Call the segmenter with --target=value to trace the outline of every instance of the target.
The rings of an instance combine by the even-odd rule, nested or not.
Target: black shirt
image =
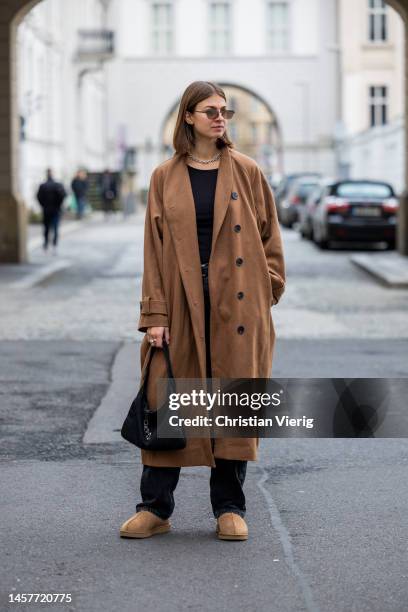
[[[199,169],[188,166],[188,169],[195,203],[196,213],[197,235],[198,239],[201,263],[207,263],[210,257],[212,240],[215,192],[218,173],[218,169],[206,170]]]

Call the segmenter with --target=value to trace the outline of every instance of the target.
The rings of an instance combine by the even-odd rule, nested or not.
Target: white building
[[[19,29],[19,112],[24,121],[21,146],[21,190],[26,202],[32,207],[35,190],[48,165],[67,184],[79,164],[97,172],[107,165],[116,170],[122,168],[125,150],[136,150],[137,187],[147,188],[153,167],[172,154],[171,137],[175,111],[184,88],[193,80],[213,80],[223,85],[237,113],[230,125],[230,135],[244,151],[256,158],[275,181],[283,171],[318,170],[334,177],[339,169],[351,175],[387,178],[399,189],[403,181],[403,90],[403,26],[396,13],[379,0],[197,0],[44,0],[29,13]],[[341,148],[334,145],[341,136],[343,140]],[[113,31],[116,53],[111,52]]]
[[[340,152],[343,174],[352,178],[362,177],[386,180],[393,184],[399,193],[404,186],[404,29],[402,20],[396,12],[382,0],[340,0],[340,19],[342,86],[342,111],[344,134]]]
[[[152,168],[171,153],[165,143],[169,120],[185,87],[194,80],[210,80],[250,92],[267,106],[281,136],[280,142],[273,145],[281,154],[271,151],[271,157],[278,160],[274,166],[275,173],[318,169],[332,175],[335,167],[334,138],[338,108],[338,55],[336,51],[336,0],[129,0],[115,0],[110,7],[110,24],[117,34],[118,44],[116,58],[109,65],[109,124],[111,165],[119,163],[118,144],[136,148],[139,186],[147,186]],[[240,116],[238,107],[233,122],[247,121],[247,115]]]
[[[97,0],[44,0],[28,13],[18,30],[18,91],[21,128],[20,147],[20,191],[29,208],[38,208],[35,195],[39,182],[43,181],[45,170],[48,166],[52,168],[56,177],[68,186],[73,174],[80,165],[93,170],[101,170],[107,162],[106,78],[103,60],[110,57],[109,40],[97,33],[106,26],[105,2]],[[91,37],[83,30],[97,32],[96,37]],[[95,45],[99,47],[95,53]]]

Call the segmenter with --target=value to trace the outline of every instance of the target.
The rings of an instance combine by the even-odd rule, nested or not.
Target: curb
[[[408,257],[403,256],[398,253],[390,253],[388,254],[356,255],[351,256],[350,260],[353,264],[362,269],[373,277],[386,287],[391,288],[408,288]]]

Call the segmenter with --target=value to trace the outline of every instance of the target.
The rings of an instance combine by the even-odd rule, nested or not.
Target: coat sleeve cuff
[[[145,333],[149,327],[169,327],[168,318],[166,315],[154,314],[148,315],[141,315],[139,319],[138,326],[138,330]]]
[[[152,299],[151,297],[144,297],[140,302],[140,310],[141,314],[156,314],[167,315],[167,306],[165,301]]]
[[[146,332],[148,327],[169,327],[168,322],[167,305],[165,301],[152,299],[151,297],[143,297],[140,303],[140,317],[138,325],[138,331]]]

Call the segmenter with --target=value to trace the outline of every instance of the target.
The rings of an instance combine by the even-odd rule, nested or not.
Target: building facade
[[[332,175],[335,167],[334,141],[338,104],[338,57],[336,53],[336,0],[328,0],[139,0],[114,0],[110,8],[110,18],[118,40],[116,57],[109,65],[109,132],[111,164],[119,164],[121,148],[135,148],[139,186],[146,186],[154,166],[171,154],[168,136],[175,109],[185,87],[194,80],[213,80],[230,90],[247,93],[261,105],[248,114],[248,96],[235,95],[236,113],[230,125],[233,134],[238,134],[237,145],[259,160],[275,181],[284,172],[318,169]],[[255,139],[261,115],[268,116],[270,139],[266,138],[259,149],[248,143],[247,124]]]
[[[341,173],[345,176],[386,180],[393,184],[398,193],[404,188],[405,147],[404,102],[404,27],[400,16],[382,0],[340,0],[341,73],[342,84],[341,91],[343,128],[340,140],[339,153]]]
[[[102,170],[107,162],[107,107],[107,84],[104,60],[111,56],[101,32],[105,31],[106,9],[100,0],[71,0],[67,2],[44,0],[28,13],[19,27],[17,35],[17,47],[18,107],[20,124],[19,169],[19,184],[20,192],[29,208],[38,209],[35,197],[38,183],[44,180],[45,169],[51,166],[56,177],[68,185],[73,174],[79,166],[94,170]]]
[[[285,173],[316,170],[330,176],[364,176],[388,179],[399,189],[403,186],[403,53],[404,35],[401,17],[381,0],[215,0],[44,0],[27,15],[18,31],[20,142],[20,182],[23,198],[31,206],[35,205],[34,192],[47,166],[53,167],[56,176],[67,183],[79,165],[96,172],[108,166],[118,171],[129,163],[136,170],[138,188],[147,188],[153,167],[173,154],[172,136],[179,99],[185,87],[193,80],[213,80],[225,87],[229,105],[236,111],[228,131],[239,149],[257,160],[273,183]]]

